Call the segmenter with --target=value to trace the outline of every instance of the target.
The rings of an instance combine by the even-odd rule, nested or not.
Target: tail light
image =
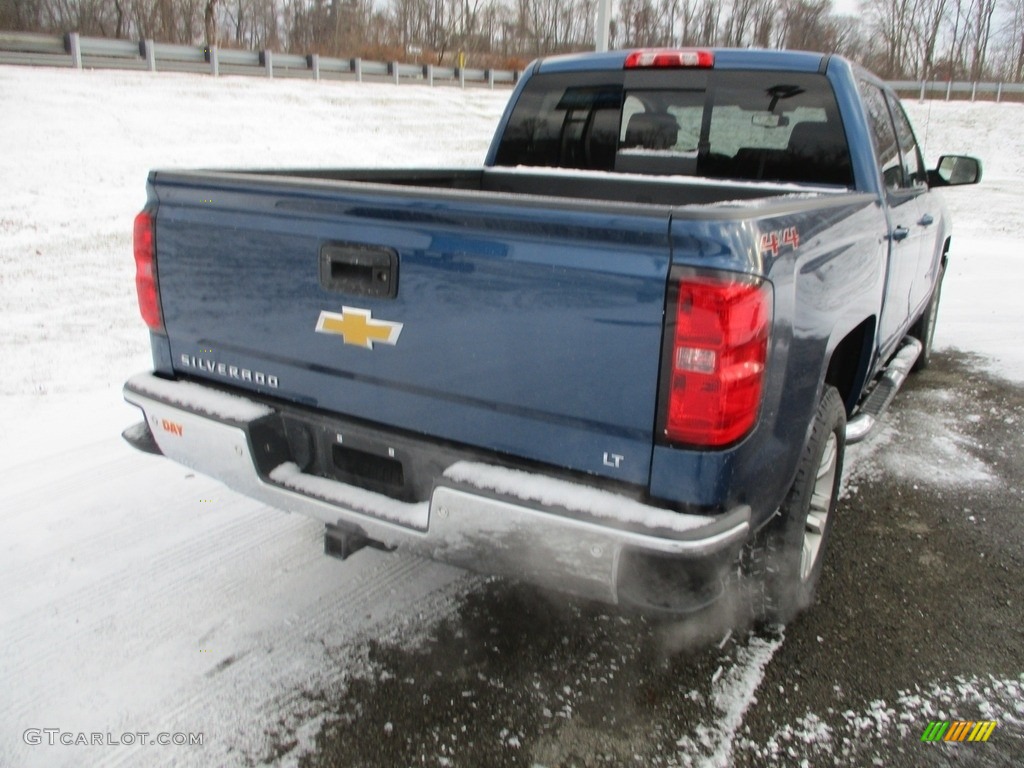
[[[141,316],[150,329],[158,332],[163,330],[162,316],[157,283],[154,238],[154,220],[150,211],[141,211],[134,220],[134,255],[136,266],[136,286]]]
[[[624,69],[665,68],[714,68],[714,51],[703,49],[645,49],[633,51],[627,55],[624,64]]]
[[[741,439],[754,427],[760,408],[772,312],[772,294],[770,284],[755,278],[738,275],[707,274],[695,275],[685,274],[670,287],[661,414],[662,437],[669,442],[700,447],[724,447]]]

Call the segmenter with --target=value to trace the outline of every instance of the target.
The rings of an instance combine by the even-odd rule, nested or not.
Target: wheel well
[[[831,355],[825,378],[825,384],[834,386],[840,393],[848,415],[851,414],[859,399],[864,386],[869,367],[875,331],[875,318],[871,317],[865,320],[840,341]]]

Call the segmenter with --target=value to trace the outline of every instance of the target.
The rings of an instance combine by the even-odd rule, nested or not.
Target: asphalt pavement
[[[714,621],[664,622],[562,597],[507,580],[488,579],[469,593],[459,612],[413,640],[397,631],[366,641],[367,673],[321,693],[329,713],[305,766],[528,766],[532,767],[841,765],[848,766],[1017,766],[1024,763],[1024,604],[1021,575],[1024,551],[1024,388],[983,373],[980,362],[949,351],[936,355],[930,369],[912,377],[893,405],[879,434],[849,452],[847,477],[815,606],[785,627],[736,627],[730,632]],[[932,721],[997,722],[985,743],[925,743],[920,738]]]

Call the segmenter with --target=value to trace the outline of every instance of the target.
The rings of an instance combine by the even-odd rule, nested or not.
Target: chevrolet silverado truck
[[[930,171],[896,95],[873,75],[839,56],[794,52],[712,49],[656,49],[554,57],[533,62],[513,91],[483,166],[475,169],[152,171],[147,203],[133,224],[138,300],[152,343],[153,370],[127,380],[123,394],[145,417],[124,433],[130,444],[183,464],[261,502],[324,521],[326,553],[344,558],[365,546],[402,550],[485,573],[507,575],[634,609],[687,615],[714,603],[730,583],[756,584],[758,616],[782,621],[811,602],[834,517],[846,443],[865,437],[911,368],[927,365],[950,242],[950,221],[935,188],[979,181],[979,160],[947,155]]]

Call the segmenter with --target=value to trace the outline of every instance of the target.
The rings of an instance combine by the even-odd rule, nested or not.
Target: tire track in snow
[[[155,550],[150,540],[124,541],[125,547],[96,548],[96,544],[118,543],[120,532],[116,529],[65,547],[75,561],[86,560],[86,566],[67,576],[53,573],[62,565],[51,559],[49,573],[37,571],[33,574],[44,582],[28,602],[36,605],[7,623],[5,634],[10,646],[35,647],[42,650],[8,665],[7,674],[13,680],[81,643],[85,636],[102,634],[107,626],[117,626],[119,609],[130,608],[132,603],[157,604],[180,600],[182,595],[195,591],[196,571],[207,574],[237,573],[237,564],[278,540],[286,546],[272,552],[274,570],[286,570],[320,556],[314,539],[300,534],[316,527],[304,518],[292,518],[232,494],[220,509],[177,517],[181,494],[168,485],[169,497],[157,501],[145,522],[149,528],[159,519],[165,528],[176,528],[175,539]],[[221,603],[251,588],[244,578],[217,579],[217,598]],[[165,630],[179,620],[173,613],[161,612],[159,625],[147,624],[149,634]],[[52,625],[62,626],[61,615],[87,617],[62,630],[56,643]],[[120,640],[123,649],[132,649],[134,637],[130,623]],[[78,583],[88,578],[86,586],[53,596],[53,588]],[[84,499],[49,496],[59,506],[81,504]],[[88,560],[98,563],[106,559],[101,568],[89,569]],[[137,519],[134,505],[129,499],[130,519]],[[205,603],[193,603],[191,611],[199,612]],[[164,467],[152,463],[149,468],[162,473]]]
[[[710,699],[717,712],[717,717],[710,723],[698,723],[692,735],[682,736],[678,741],[680,766],[706,768],[728,768],[733,762],[733,755],[747,710],[756,700],[756,693],[764,677],[765,669],[778,649],[782,646],[784,639],[781,633],[778,637],[770,638],[752,636],[743,644],[736,647],[734,660],[729,668],[721,667],[712,682]]]
[[[200,722],[209,739],[204,746],[190,753],[185,765],[247,765],[272,759],[272,755],[309,748],[328,703],[319,692],[334,690],[352,676],[365,676],[370,668],[364,644],[367,638],[398,631],[414,636],[453,611],[462,594],[478,583],[476,579],[448,569],[440,589],[435,564],[417,558],[371,553],[380,562],[352,584],[309,604],[300,615],[292,616],[284,633],[280,627],[266,627],[248,638],[249,644],[233,663],[190,680],[168,708],[166,700],[141,718],[157,730],[169,732],[192,732]],[[140,751],[151,757],[149,750],[117,750],[98,765],[109,767],[138,764]],[[244,690],[249,700],[243,717],[224,717],[237,707],[238,693]],[[156,764],[178,764],[181,755],[162,754]],[[374,605],[385,607],[374,615],[363,612]],[[389,596],[386,604],[376,602],[384,592]],[[378,585],[379,589],[364,589],[365,584]],[[400,587],[403,593],[395,597],[392,590]]]
[[[73,557],[78,568],[88,568],[108,558],[110,552],[144,538],[141,534],[151,530],[162,519],[151,512],[120,516],[116,526],[104,525],[103,516],[108,514],[108,499],[95,496],[91,489],[102,475],[105,489],[116,479],[155,467],[145,467],[137,454],[124,452],[119,446],[112,450],[109,441],[88,446],[84,467],[75,466],[73,471],[62,470],[73,457],[69,454],[46,462],[62,468],[41,494],[37,480],[24,480],[38,476],[38,462],[21,466],[0,475],[0,484],[4,488],[5,505],[10,511],[4,514],[4,526],[21,531],[22,537],[7,541],[5,557],[9,558],[4,581],[0,586],[0,604],[7,603],[12,596],[22,594],[38,585],[38,574],[51,567],[55,560]],[[185,470],[158,475],[149,471],[155,482],[178,480]],[[74,533],[73,538],[53,534],[57,528],[61,534]],[[116,494],[116,489],[102,491],[103,496]],[[138,508],[144,510],[149,500]]]
[[[97,679],[121,663],[116,659],[142,656],[157,638],[179,637],[179,645],[197,646],[191,622],[222,606],[229,606],[253,589],[251,572],[237,566],[252,555],[249,549],[260,549],[283,533],[289,538],[288,549],[271,554],[276,572],[319,556],[308,540],[294,537],[292,530],[269,528],[261,538],[241,541],[235,535],[247,526],[232,524],[222,526],[201,556],[182,561],[181,555],[189,549],[188,541],[178,545],[176,553],[158,560],[148,569],[134,569],[129,562],[104,575],[89,589],[71,593],[20,618],[5,633],[16,662],[8,664],[4,676],[14,694],[9,703],[15,714],[26,716],[51,701],[59,699],[66,685],[64,659],[81,655],[83,648],[95,647],[116,648],[116,654],[105,663],[92,656],[87,666]],[[234,580],[214,580],[215,600],[196,595],[193,570],[211,570],[215,568]],[[154,618],[140,623],[136,618],[140,612],[155,612]],[[180,563],[175,568],[162,570],[159,566],[172,560]],[[185,606],[175,613],[163,608],[167,606]],[[225,545],[223,553],[214,552],[217,542]],[[27,697],[17,695],[22,689],[32,693]]]
[[[305,691],[314,680],[334,684],[348,675],[346,663],[359,655],[351,644],[382,624],[404,626],[430,620],[468,580],[460,572],[409,556],[366,551],[343,564],[322,556],[320,524],[261,506],[203,478],[187,480],[181,467],[122,452],[116,438],[64,456],[58,478],[45,488],[44,501],[29,512],[40,491],[24,478],[48,476],[53,459],[43,459],[0,473],[0,486],[18,514],[0,516],[0,529],[10,541],[27,532],[39,535],[27,554],[1,565],[0,619],[7,651],[0,665],[7,696],[0,706],[0,718],[17,729],[58,725],[63,729],[113,733],[208,730],[213,743],[201,752],[221,764],[274,748],[264,726],[279,719],[303,721],[309,705]],[[181,760],[181,749],[118,746],[90,756],[117,765]],[[10,764],[78,764],[83,754],[78,750],[17,745]],[[62,527],[57,547],[47,540],[45,527]],[[217,498],[217,505],[197,511],[199,494]],[[126,692],[115,701],[106,691]],[[210,764],[204,757],[190,764]],[[96,477],[111,478],[97,486]]]
[[[70,552],[85,553],[84,559],[98,561],[105,555],[117,558],[96,573],[82,572],[70,581],[93,577],[86,588],[75,589],[20,617],[30,630],[41,613],[51,614],[72,611],[92,615],[94,607],[106,604],[123,594],[126,585],[147,590],[147,585],[155,585],[154,599],[168,597],[190,587],[184,577],[192,576],[196,565],[215,559],[220,567],[251,554],[252,547],[261,547],[305,523],[303,518],[284,518],[280,513],[236,496],[215,512],[181,519],[182,528],[176,533],[177,541],[172,541],[154,557],[150,556],[150,540],[135,541],[125,549],[96,551],[91,547],[96,541],[87,541],[89,548],[69,547]],[[112,533],[98,538],[116,541],[119,537]],[[303,549],[307,546],[295,541],[291,545]],[[25,639],[18,634],[8,634],[15,639]],[[172,507],[177,503],[172,499],[169,503]],[[283,521],[286,527],[278,531]],[[179,570],[182,578],[174,576]]]

